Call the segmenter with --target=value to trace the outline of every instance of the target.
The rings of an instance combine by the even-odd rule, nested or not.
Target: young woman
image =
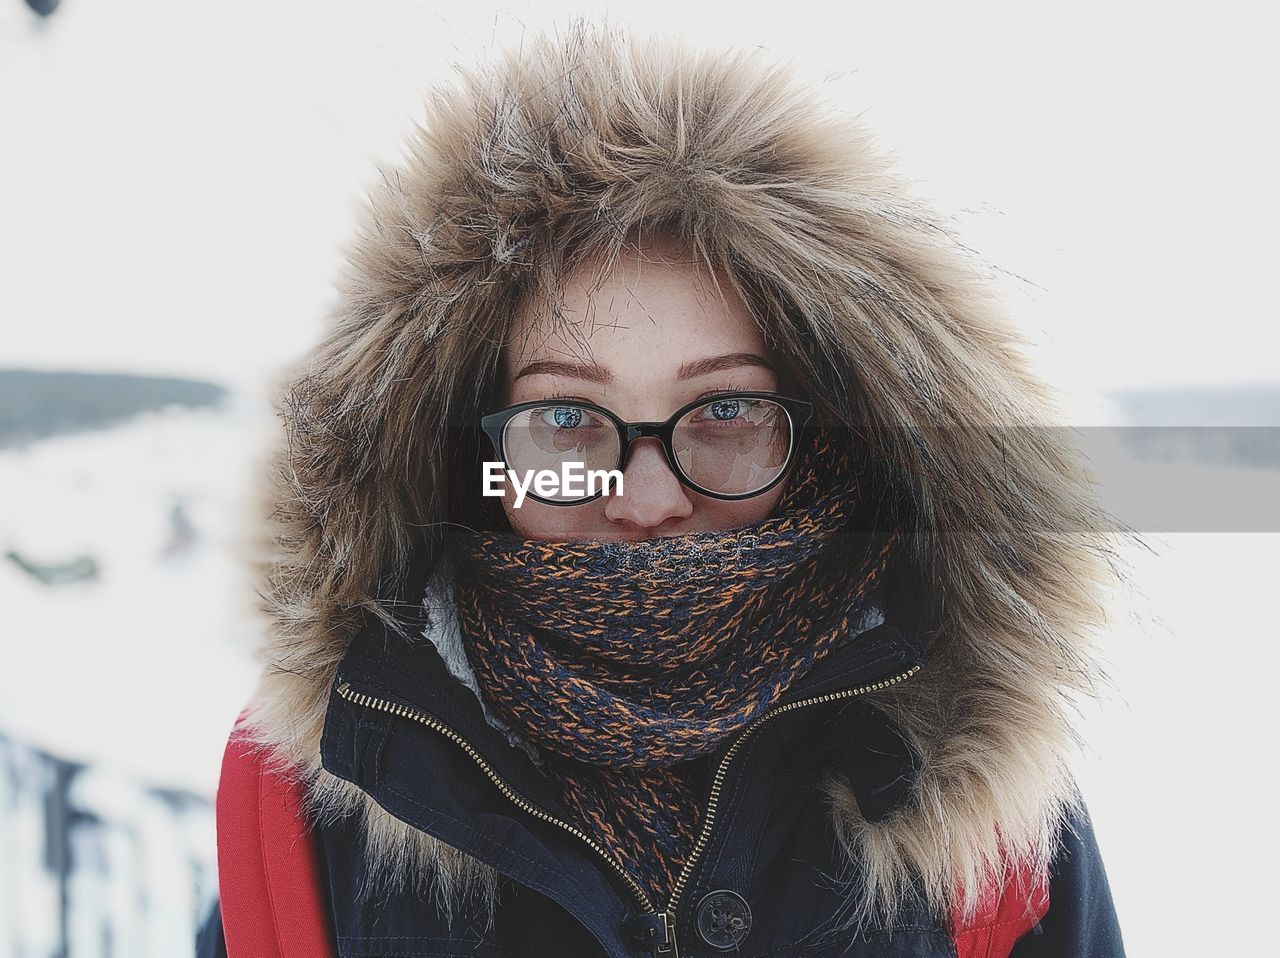
[[[1089,643],[1112,572],[1084,471],[1052,428],[1048,394],[1017,353],[1018,338],[959,245],[905,193],[861,127],[755,56],[710,55],[581,24],[556,42],[545,37],[436,95],[403,166],[385,177],[370,205],[332,329],[285,390],[264,577],[270,632],[262,688],[229,745],[218,799],[220,899],[199,945],[205,955],[478,956],[1118,956],[1123,948],[1097,846],[1070,772],[1069,698],[1098,681]],[[580,482],[587,470],[622,477],[608,492]]]

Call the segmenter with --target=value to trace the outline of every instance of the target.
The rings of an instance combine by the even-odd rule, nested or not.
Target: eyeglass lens
[[[687,478],[704,489],[726,495],[748,495],[771,484],[785,468],[792,443],[791,419],[783,406],[763,398],[727,397],[714,399],[685,413],[673,427],[672,444],[675,458]],[[508,467],[518,472],[549,470],[559,473],[563,464],[580,461],[588,471],[617,469],[622,438],[614,423],[590,409],[569,403],[550,403],[521,411],[508,421],[503,438]],[[554,495],[547,497],[564,501],[579,497]]]

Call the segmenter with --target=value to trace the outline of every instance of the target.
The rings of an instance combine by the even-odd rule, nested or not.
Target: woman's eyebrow
[[[604,385],[613,381],[613,376],[607,369],[594,362],[576,363],[557,360],[540,360],[529,363],[517,372],[513,378],[513,382],[527,376],[536,375],[552,375],[589,381]],[[736,352],[682,363],[677,373],[677,379],[684,380],[746,365],[758,366],[772,371],[774,367],[768,360],[758,354],[747,352]]]
[[[747,352],[736,352],[687,362],[678,369],[677,378],[683,380],[746,365],[753,365],[773,371],[775,366],[759,354]]]
[[[612,382],[613,376],[608,370],[596,363],[576,363],[553,360],[538,360],[530,363],[518,371],[513,378],[513,382],[526,376],[537,375],[552,375],[585,380],[601,384]]]

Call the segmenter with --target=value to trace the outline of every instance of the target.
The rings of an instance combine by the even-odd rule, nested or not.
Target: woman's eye
[[[702,411],[711,419],[722,421],[732,420],[747,411],[747,401],[742,399],[725,399],[711,402],[704,406]]]
[[[584,411],[578,407],[570,406],[556,406],[544,409],[540,414],[540,418],[545,425],[558,428],[572,429],[581,425],[584,419]]]

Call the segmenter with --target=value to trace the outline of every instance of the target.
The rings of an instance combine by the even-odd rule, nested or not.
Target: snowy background
[[[1080,767],[1131,955],[1261,954],[1280,844],[1269,813],[1277,627],[1269,604],[1278,574],[1280,462],[1265,444],[1280,424],[1280,341],[1273,288],[1277,210],[1273,35],[1245,4],[1217,5],[1212,21],[1166,4],[962,5],[788,3],[784,12],[716,3],[461,6],[406,2],[66,0],[45,20],[17,0],[0,0],[0,813],[0,957],[182,956],[215,889],[211,806],[225,734],[253,688],[253,585],[237,560],[252,486],[273,427],[266,399],[270,378],[315,341],[361,195],[400,148],[427,86],[526,33],[592,12],[713,46],[761,45],[874,127],[918,186],[1005,275],[1009,304],[1033,340],[1033,362],[1063,390],[1068,422],[1081,428],[1135,424],[1258,428],[1254,453],[1214,455],[1190,441],[1176,460],[1112,460],[1100,470],[1113,505],[1146,533],[1146,547],[1118,536],[1138,589],[1116,598],[1109,644],[1118,695],[1082,717],[1093,748]],[[1089,444],[1120,432],[1084,429]]]

